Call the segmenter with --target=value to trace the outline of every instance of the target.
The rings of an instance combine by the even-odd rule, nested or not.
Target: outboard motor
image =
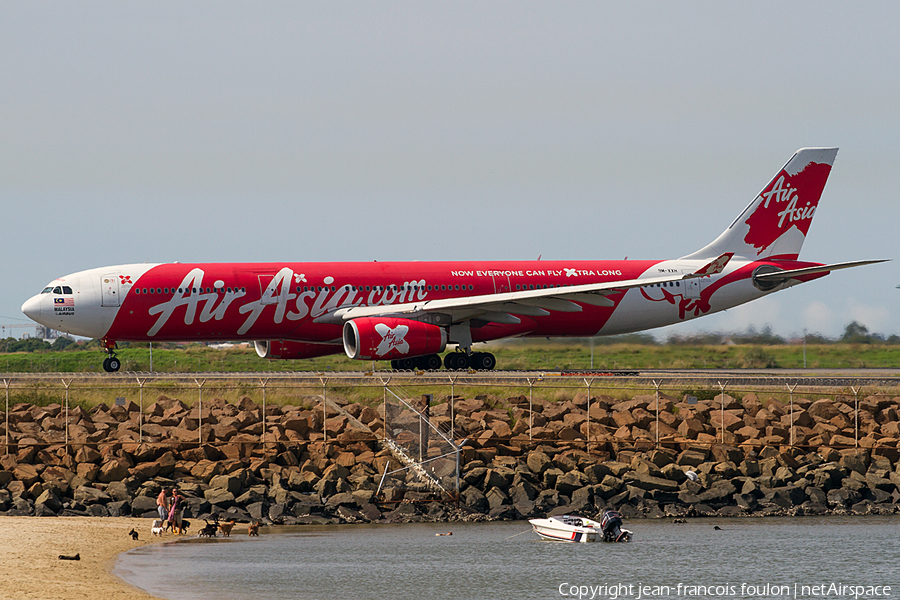
[[[631,533],[630,531],[622,529],[622,516],[616,511],[608,510],[603,516],[601,522],[602,536],[602,541],[607,542],[625,542],[629,541]]]

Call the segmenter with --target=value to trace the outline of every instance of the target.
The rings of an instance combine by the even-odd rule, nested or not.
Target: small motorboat
[[[607,511],[600,522],[583,517],[572,515],[555,516],[543,519],[530,519],[534,532],[546,540],[584,543],[600,541],[609,542],[629,542],[633,536],[632,532],[621,527],[622,523],[621,515],[616,511]]]

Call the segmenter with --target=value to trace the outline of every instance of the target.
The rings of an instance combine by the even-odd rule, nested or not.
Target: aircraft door
[[[699,299],[701,292],[709,278],[707,277],[698,277],[682,280],[685,287],[685,298],[695,299]]]
[[[266,305],[270,305],[277,304],[278,301],[277,294],[271,294],[267,296],[265,292],[274,279],[274,275],[266,274],[258,274],[257,277],[259,285],[261,304]]]
[[[494,289],[495,293],[501,293],[510,292],[511,286],[508,275],[494,275],[492,277],[494,285]]]
[[[119,291],[119,277],[115,274],[101,275],[101,306],[108,307],[116,307],[120,306]]]

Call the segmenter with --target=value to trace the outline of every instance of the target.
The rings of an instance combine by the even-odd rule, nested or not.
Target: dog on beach
[[[131,536],[134,541],[137,541],[138,539],[138,532],[133,529],[131,529],[131,531],[127,534]]]
[[[165,531],[165,522],[160,519],[154,519],[151,529],[151,535],[157,535],[162,536]]]
[[[190,526],[190,522],[188,520],[182,519],[181,524],[181,532],[182,534],[186,534]]]
[[[205,525],[198,533],[199,537],[216,537],[218,528],[216,523],[208,523],[210,522],[205,520]]]
[[[249,523],[251,524],[248,527],[248,535],[251,537],[259,537],[259,529],[261,522],[257,521]]]
[[[235,524],[235,520],[231,520],[231,521],[223,523],[218,524],[219,529],[223,532],[223,537],[230,537],[230,534]]]

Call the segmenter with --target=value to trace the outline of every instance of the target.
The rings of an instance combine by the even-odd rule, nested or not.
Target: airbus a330
[[[799,261],[799,255],[838,149],[808,148],[799,150],[720,236],[704,247],[681,258],[667,260],[448,262],[390,262],[135,264],[96,268],[57,278],[24,303],[21,310],[37,323],[75,335],[101,339],[108,353],[103,369],[114,373],[121,367],[115,352],[118,341],[253,341],[259,357],[271,359],[302,359],[345,352],[352,360],[389,360],[395,369],[494,369],[496,361],[492,353],[473,351],[474,344],[513,337],[581,337],[621,334],[665,326],[728,309],[844,268],[880,262],[876,260],[826,264]],[[440,356],[449,345],[457,350]]]

